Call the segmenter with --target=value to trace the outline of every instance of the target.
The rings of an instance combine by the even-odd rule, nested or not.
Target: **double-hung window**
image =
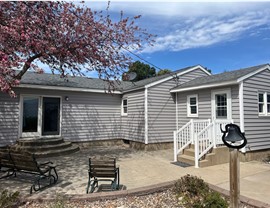
[[[270,115],[270,93],[264,92],[259,92],[258,95],[258,109],[259,115]]]
[[[190,117],[198,117],[198,95],[191,95],[187,96],[187,116]]]
[[[122,108],[121,112],[122,116],[126,116],[128,113],[128,99],[127,98],[123,98],[122,101]]]

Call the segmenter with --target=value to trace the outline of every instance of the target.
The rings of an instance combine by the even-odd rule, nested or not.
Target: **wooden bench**
[[[118,190],[119,188],[119,167],[116,167],[116,160],[115,158],[105,157],[101,157],[97,158],[95,157],[93,158],[89,158],[89,172],[88,170],[89,176],[88,183],[86,192],[89,193],[89,187],[90,189],[90,193],[94,192],[95,188],[99,187],[99,182],[102,181],[106,181],[110,182],[110,189],[113,190]]]
[[[9,149],[8,147],[1,147],[0,150],[0,172],[4,174],[2,175],[0,175],[0,179],[5,178],[11,176],[15,174],[15,170],[13,161],[12,161],[10,156]]]
[[[40,163],[38,163],[34,155],[27,152],[24,152],[9,150],[7,156],[6,151],[0,150],[1,162],[1,168],[0,170],[3,172],[7,172],[9,173],[1,178],[13,175],[16,176],[16,173],[19,172],[24,173],[31,174],[36,176],[32,186],[31,186],[30,190],[30,194],[32,194],[32,190],[37,191],[56,183],[58,179],[58,175],[56,171],[56,166],[54,166],[52,162]],[[41,185],[42,180],[46,181],[50,184],[44,185],[42,188]],[[1,170],[4,169],[3,171]]]

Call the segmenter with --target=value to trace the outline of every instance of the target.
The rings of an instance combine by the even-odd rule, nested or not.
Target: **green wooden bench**
[[[56,169],[56,167],[52,162],[38,163],[34,155],[27,152],[23,152],[10,150],[8,152],[9,156],[5,154],[7,152],[0,149],[1,163],[1,168],[0,170],[4,172],[4,171],[8,173],[7,175],[1,178],[13,175],[16,176],[16,172],[31,174],[36,176],[34,180],[33,184],[30,189],[30,194],[32,194],[33,190],[38,191],[44,188],[52,185],[56,183],[58,179],[58,175]],[[45,183],[40,183],[44,181],[45,181],[49,184],[43,184]]]
[[[99,187],[99,182],[101,181],[105,181],[110,182],[110,186],[111,190],[118,190],[119,188],[119,167],[116,167],[116,160],[115,158],[105,157],[101,157],[97,158],[96,157],[92,158],[89,158],[89,168],[88,172],[89,176],[86,192],[89,193],[89,189],[90,189],[90,193],[94,192],[95,188]]]

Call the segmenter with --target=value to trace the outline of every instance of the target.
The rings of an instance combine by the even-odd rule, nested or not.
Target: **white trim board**
[[[179,72],[175,75],[179,76],[190,72],[194,70],[199,69],[203,71],[208,75],[211,75],[211,73],[210,73],[205,69],[201,66],[199,65],[197,65],[189,69],[182,71]],[[159,84],[169,80],[174,78],[172,76],[168,76],[170,77],[167,77],[163,79],[159,80],[149,84],[145,85],[145,88],[148,88]]]
[[[231,81],[227,82],[220,83],[201,85],[197,86],[184,88],[180,89],[170,90],[170,92],[182,92],[194,90],[204,89],[207,88],[218,87],[230,85],[237,84],[237,82],[235,81]]]
[[[209,88],[215,87],[219,87],[229,85],[238,84],[243,81],[265,70],[269,70],[270,72],[270,65],[267,65],[257,70],[239,78],[236,80],[223,82],[208,84],[204,84],[196,86],[190,87],[185,87],[178,89],[173,89],[169,91],[173,93],[176,92],[182,92],[195,90]]]
[[[237,81],[238,83],[244,81],[244,80],[249,78],[257,74],[258,73],[259,73],[265,70],[270,70],[270,65],[268,64],[267,66],[257,69],[257,70],[250,73],[244,76],[237,79]]]
[[[56,90],[67,91],[84,92],[89,92],[109,94],[109,93],[105,88],[104,90],[94,89],[76,88],[72,87],[54,86],[40,85],[24,84],[21,84],[15,88],[24,88],[39,89]],[[116,94],[122,94],[122,92],[118,91],[114,91],[111,93]]]

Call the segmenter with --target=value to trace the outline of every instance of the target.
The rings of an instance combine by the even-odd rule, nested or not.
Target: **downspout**
[[[144,112],[145,116],[144,114],[145,118],[145,144],[148,144],[148,89],[149,88],[145,87],[145,95],[144,93],[145,106],[144,104],[145,110]]]
[[[176,105],[176,130],[180,129],[179,128],[178,119],[178,98],[177,94],[178,94],[176,91],[175,95]]]
[[[239,110],[240,124],[240,128],[242,132],[245,132],[244,123],[244,103],[243,88],[243,81],[241,81],[239,85]],[[246,151],[246,147],[243,147],[240,151],[243,153],[247,152]]]

